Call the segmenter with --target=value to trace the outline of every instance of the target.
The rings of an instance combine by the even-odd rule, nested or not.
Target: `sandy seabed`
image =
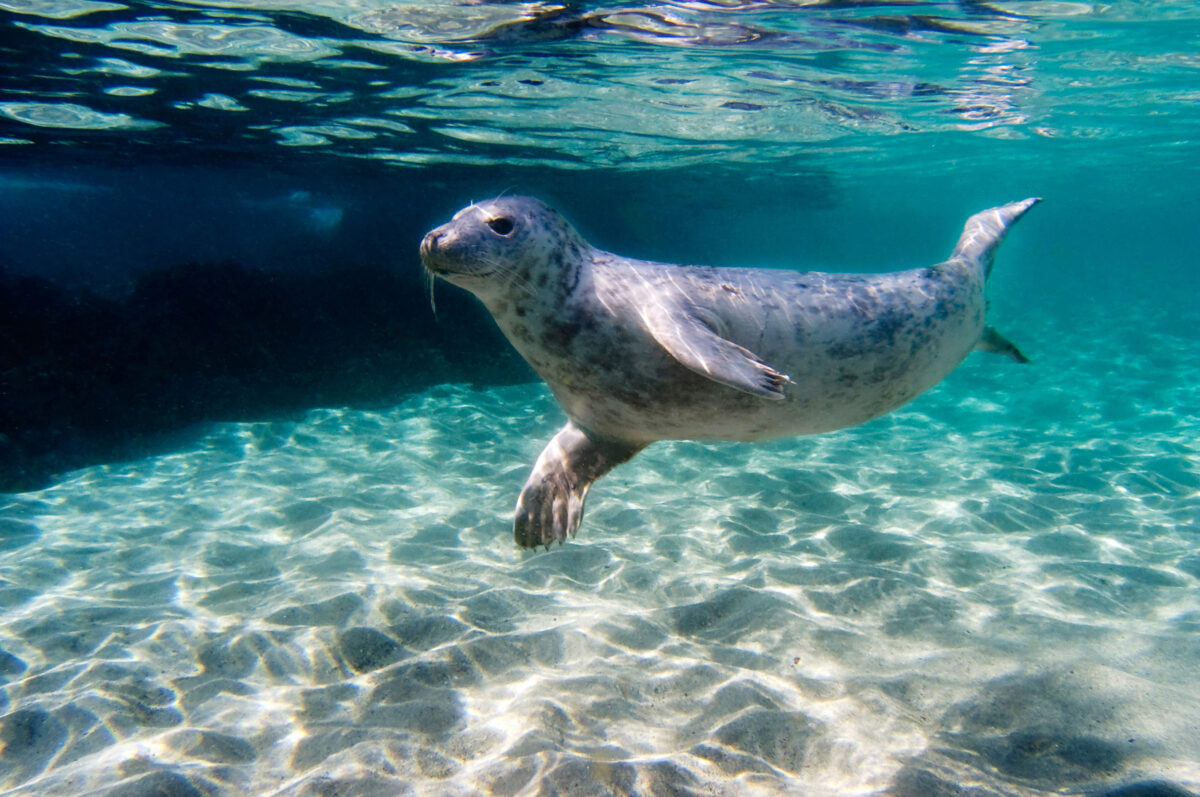
[[[1163,796],[1200,788],[1200,446],[1199,379],[1159,379],[1164,362],[1200,375],[1194,343],[1165,336],[1112,349],[1102,372],[1082,348],[1064,345],[1029,369],[977,354],[942,386],[905,409],[853,431],[757,444],[659,443],[597,484],[579,539],[547,552],[521,552],[511,541],[511,508],[532,461],[563,418],[542,385],[480,390],[450,385],[405,398],[389,411],[312,410],[302,421],[218,424],[173,454],[79,471],[52,488],[0,500],[0,793],[25,795],[284,794],[1008,795],[1106,793],[1134,783]]]

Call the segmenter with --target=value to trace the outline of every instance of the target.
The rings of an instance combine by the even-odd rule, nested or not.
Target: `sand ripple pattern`
[[[759,446],[660,443],[596,487],[582,539],[549,552],[523,553],[510,540],[510,509],[531,461],[561,419],[546,390],[536,385],[481,391],[446,385],[379,412],[318,410],[297,421],[218,425],[172,455],[80,471],[53,489],[6,498],[0,514],[0,789],[20,795],[137,794],[955,794],[1014,795],[1098,792],[1149,780],[1200,789],[1200,583],[1197,379],[1164,383],[1159,373],[1200,370],[1194,341],[1162,335],[1131,338],[1114,332],[1106,347],[1112,372],[1099,375],[1082,347],[1056,347],[1037,369],[1012,370],[979,356],[910,408],[857,430]],[[1071,329],[1026,324],[1031,340],[1066,341]]]

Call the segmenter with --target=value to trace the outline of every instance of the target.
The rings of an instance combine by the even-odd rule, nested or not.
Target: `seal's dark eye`
[[[502,236],[506,236],[512,232],[514,228],[514,224],[510,219],[503,217],[497,217],[487,221],[488,226],[496,233]]]

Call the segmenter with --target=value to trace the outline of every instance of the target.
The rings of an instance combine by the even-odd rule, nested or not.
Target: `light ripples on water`
[[[1196,58],[1177,43],[1193,39],[1200,13],[1193,4],[1089,3],[664,3],[615,7],[546,3],[339,3],[261,0],[126,5],[68,0],[0,0],[0,13],[12,18],[0,84],[0,134],[36,145],[65,144],[90,130],[139,130],[137,143],[181,146],[199,157],[211,150],[309,151],[399,164],[496,163],[568,167],[662,167],[701,163],[796,160],[817,144],[841,140],[878,150],[899,134],[912,139],[907,146],[887,145],[901,159],[927,145],[921,134],[958,134],[1004,140],[1134,138],[1158,146],[1187,139]],[[263,88],[262,80],[301,80],[305,89]],[[1140,124],[1146,106],[1164,120],[1150,132]],[[122,82],[97,81],[96,75],[118,75]]]

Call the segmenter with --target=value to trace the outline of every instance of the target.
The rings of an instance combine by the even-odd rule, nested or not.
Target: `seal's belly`
[[[580,340],[572,356],[553,360],[571,366],[542,372],[571,420],[598,435],[642,442],[670,439],[752,440],[829,431],[861,423],[900,406],[936,384],[966,357],[981,335],[985,308],[980,285],[962,284],[959,290],[943,291],[933,298],[909,291],[903,301],[893,294],[882,309],[861,312],[852,302],[839,305],[827,299],[809,306],[798,300],[786,306],[761,301],[753,313],[741,304],[721,313],[721,297],[714,297],[711,304],[721,316],[724,334],[791,379],[782,401],[765,399],[713,381],[684,367],[634,329],[614,337],[610,326],[603,340]]]
[[[793,383],[786,388],[784,401],[769,401],[708,380],[678,366],[670,364],[659,381],[615,385],[606,389],[581,389],[551,382],[551,387],[570,418],[579,426],[599,435],[646,443],[666,439],[707,439],[749,441],[777,437],[825,432],[856,425],[895,409],[936,384],[967,355],[969,345],[923,357],[903,359],[886,354],[845,354],[845,358],[814,357],[804,367],[788,369]]]

